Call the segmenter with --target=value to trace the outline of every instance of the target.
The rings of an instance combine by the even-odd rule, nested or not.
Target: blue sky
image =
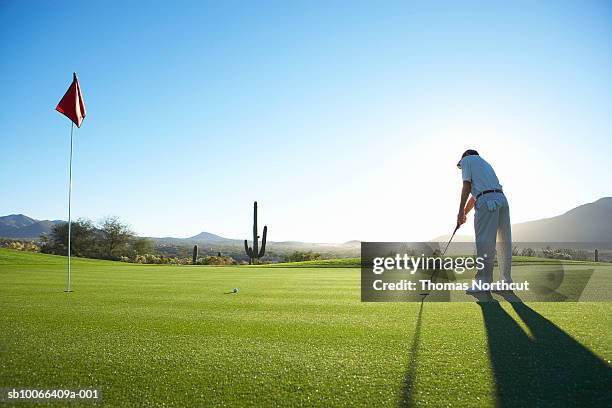
[[[269,225],[269,239],[338,242],[353,239],[390,241],[430,239],[453,228],[460,187],[460,175],[454,165],[464,148],[476,148],[495,168],[508,196],[514,223],[559,214],[577,205],[612,195],[612,41],[612,7],[608,1],[472,2],[220,2],[60,2],[0,1],[0,133],[2,152],[0,163],[0,214],[21,213],[40,219],[66,219],[69,139],[69,121],[53,110],[70,83],[72,71],[78,71],[88,115],[75,140],[73,214],[94,219],[117,214],[142,235],[187,237],[204,230],[234,238],[249,237],[253,200],[260,202],[260,225]]]

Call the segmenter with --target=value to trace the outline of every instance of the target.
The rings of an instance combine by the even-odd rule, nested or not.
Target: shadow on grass
[[[612,407],[612,369],[603,361],[557,326],[522,302],[512,302],[511,305],[530,331],[532,336],[527,335],[516,321],[496,302],[480,303],[487,332],[490,357],[496,388],[496,406],[503,407]]]
[[[408,362],[408,366],[402,387],[400,399],[400,407],[412,407],[416,405],[416,402],[413,397],[414,383],[415,385],[418,351],[422,322],[423,306],[424,302],[422,300],[420,306],[417,318],[411,347]]]

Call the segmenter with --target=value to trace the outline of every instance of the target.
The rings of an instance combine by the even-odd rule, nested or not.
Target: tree
[[[98,250],[96,240],[96,230],[91,221],[82,218],[72,222],[71,228],[71,252],[74,256],[85,257],[95,257]],[[63,255],[67,255],[68,239],[68,223],[61,223],[53,226],[48,242],[44,243],[41,252],[58,254]]]
[[[129,243],[134,239],[134,232],[130,229],[128,225],[121,222],[117,216],[108,216],[101,221],[100,227],[102,252],[103,256],[108,259],[117,259],[129,251]]]
[[[124,257],[134,259],[139,256],[153,254],[154,250],[154,243],[149,239],[135,236],[127,224],[123,223],[116,217],[111,216],[103,219],[97,227],[90,221],[86,219],[80,219],[72,223],[71,232],[71,251],[74,256],[118,260]],[[41,236],[41,252],[62,255],[67,255],[68,223],[61,223],[53,227],[49,237]]]
[[[131,241],[130,245],[133,252],[137,255],[142,255],[150,253],[153,253],[153,241],[147,238],[138,237],[134,237]]]

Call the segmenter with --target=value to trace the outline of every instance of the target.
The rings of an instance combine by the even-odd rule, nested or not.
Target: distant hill
[[[234,241],[231,239],[226,238],[207,232],[204,231],[192,237],[186,239],[197,241],[214,242],[223,242]]]
[[[559,216],[521,223],[513,225],[513,240],[523,242],[612,242],[612,197],[605,197],[597,201],[579,206]]]
[[[605,197],[594,202],[579,206],[561,215],[549,218],[515,224],[512,227],[512,237],[514,242],[563,242],[594,243],[598,242],[612,243],[612,197]],[[454,238],[454,242],[472,242],[474,239],[473,235],[461,235]],[[435,238],[431,241],[445,242],[450,238],[446,235]]]
[[[22,214],[13,214],[6,216],[0,217],[0,225],[4,226],[9,227],[19,228],[26,227],[37,222],[37,220],[33,219]]]
[[[60,220],[37,220],[26,216],[22,214],[14,214],[0,217],[0,237],[6,238],[29,239],[37,239],[42,234],[49,234],[54,225],[64,222]]]

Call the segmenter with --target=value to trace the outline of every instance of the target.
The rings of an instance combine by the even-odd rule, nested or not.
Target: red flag
[[[76,73],[74,73],[73,81],[65,94],[59,103],[56,108],[57,111],[63,114],[71,120],[75,124],[80,127],[82,122],[86,115],[85,105],[82,96],[80,87]]]

